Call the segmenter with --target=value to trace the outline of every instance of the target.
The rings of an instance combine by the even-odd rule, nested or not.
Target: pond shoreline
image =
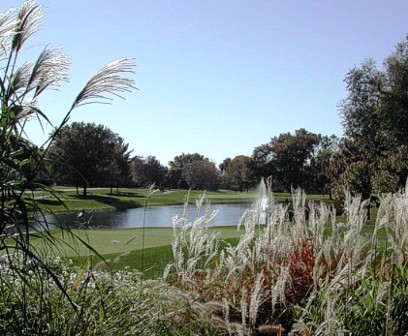
[[[108,228],[114,228],[169,227],[173,227],[173,220],[174,216],[182,217],[185,213],[189,222],[194,221],[197,217],[201,217],[208,211],[217,214],[212,221],[212,226],[224,226],[237,225],[244,212],[250,207],[252,203],[249,202],[214,204],[203,205],[199,210],[194,203],[190,203],[186,209],[183,204],[160,205],[154,205],[146,207],[133,208],[116,211],[86,211],[80,218],[77,211],[64,212],[49,214],[37,219],[47,225],[58,227],[66,227],[71,229],[80,227],[89,229]]]
[[[173,189],[153,194],[146,199],[146,191],[142,189],[124,189],[117,192],[111,193],[107,189],[97,188],[86,196],[78,195],[72,191],[72,189],[59,190],[60,195],[58,200],[50,195],[44,195],[35,198],[35,201],[40,204],[42,210],[46,213],[74,212],[83,209],[90,212],[97,211],[120,211],[148,206],[167,205],[184,205],[186,197],[189,197],[189,204],[194,203],[203,193],[203,191],[190,191],[182,189]],[[254,191],[247,193],[242,193],[231,191],[220,191],[216,192],[205,192],[206,201],[212,204],[247,203],[252,203],[256,198],[258,194]]]

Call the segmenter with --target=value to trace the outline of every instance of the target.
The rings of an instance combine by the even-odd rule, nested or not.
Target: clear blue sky
[[[337,106],[340,100],[346,97],[344,78],[348,70],[369,58],[376,60],[379,66],[408,32],[408,0],[312,0],[247,0],[216,1],[190,0],[179,1],[131,0],[106,1],[102,0],[38,0],[45,12],[44,28],[29,45],[35,47],[28,52],[40,52],[43,45],[63,46],[72,62],[70,83],[64,84],[60,91],[50,91],[39,105],[57,125],[86,81],[101,67],[112,60],[121,57],[134,57],[137,65],[137,73],[134,77],[139,90],[126,95],[126,101],[116,99],[112,105],[89,105],[76,110],[71,120],[100,123],[106,125],[125,139],[138,156],[154,155],[165,165],[178,154],[199,152],[219,164],[226,158],[242,154],[250,156],[255,147],[268,142],[271,137],[301,128],[316,133],[341,136],[343,132]],[[1,0],[0,11],[20,5],[21,1]],[[31,138],[40,143],[41,131],[37,124]]]

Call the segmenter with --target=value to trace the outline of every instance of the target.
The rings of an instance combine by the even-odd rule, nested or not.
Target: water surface
[[[85,218],[77,219],[75,213],[67,214],[51,215],[46,218],[49,223],[55,223],[57,220],[72,228],[84,226],[88,226],[91,228],[138,228],[143,227],[143,222],[145,222],[145,227],[172,227],[172,219],[174,215],[183,215],[183,205],[166,205],[164,206],[149,206],[146,208],[137,208],[118,211],[86,212]],[[209,208],[210,211],[216,210],[220,211],[211,223],[214,226],[224,226],[237,225],[242,214],[251,205],[247,203],[241,203],[237,204],[212,204]],[[195,205],[188,205],[187,218],[192,221],[199,215],[203,215],[205,210],[204,206],[201,210],[201,213],[197,213],[198,211]]]

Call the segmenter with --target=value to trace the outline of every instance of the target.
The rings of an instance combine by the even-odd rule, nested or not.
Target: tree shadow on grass
[[[114,191],[113,193],[109,193],[109,195],[123,197],[128,197],[141,198],[145,198],[146,196],[136,192],[128,192]]]
[[[99,203],[106,204],[116,209],[114,210],[123,210],[132,208],[136,208],[141,206],[140,203],[132,200],[120,200],[120,199],[108,196],[96,195],[89,195],[85,196],[81,195],[76,195],[71,197],[83,200],[94,200]]]
[[[46,199],[37,199],[36,202],[42,204],[42,205],[53,206],[57,206],[62,204],[62,202],[58,200]]]

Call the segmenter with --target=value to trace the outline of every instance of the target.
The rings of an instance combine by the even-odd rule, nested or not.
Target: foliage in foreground
[[[293,216],[289,216],[289,208],[284,204],[274,202],[271,192],[268,198],[268,217],[266,225],[259,225],[265,202],[257,204],[244,215],[241,223],[246,229],[236,246],[230,246],[218,254],[219,241],[213,232],[207,230],[215,213],[204,213],[191,222],[184,216],[174,217],[173,263],[166,268],[165,277],[170,283],[188,293],[193,293],[201,302],[215,302],[222,305],[224,309],[212,312],[224,320],[229,335],[293,334],[297,335],[405,335],[408,331],[408,282],[407,278],[408,210],[408,188],[403,192],[383,196],[372,235],[365,235],[363,229],[366,224],[367,202],[362,202],[360,197],[348,197],[344,205],[345,223],[336,222],[335,210],[322,203],[306,203],[305,194],[299,190],[293,194]],[[386,242],[380,239],[380,232],[385,232]]]
[[[196,301],[191,297],[159,281],[141,281],[138,274],[124,271],[112,273],[90,268],[88,263],[81,268],[57,259],[47,261],[47,265],[52,269],[76,306],[74,310],[48,273],[37,267],[35,260],[23,260],[20,255],[16,255],[11,259],[3,257],[0,272],[0,334],[5,335],[217,335],[218,326],[214,319],[209,319],[209,304],[203,304]],[[9,267],[11,262],[14,267]]]
[[[405,335],[408,331],[408,280],[407,254],[408,232],[408,189],[400,193],[383,195],[372,234],[366,235],[363,230],[366,223],[366,204],[358,197],[348,198],[344,208],[346,214],[344,222],[337,222],[335,210],[322,203],[306,203],[305,196],[300,190],[293,194],[293,211],[283,203],[274,202],[271,192],[267,201],[268,216],[266,225],[259,225],[266,204],[265,199],[247,210],[240,223],[246,231],[234,245],[220,239],[216,231],[208,229],[217,212],[210,212],[203,206],[204,198],[197,201],[197,217],[190,221],[184,213],[173,218],[174,239],[172,247],[174,261],[165,270],[163,279],[146,280],[137,272],[109,271],[86,261],[81,268],[56,260],[40,259],[53,272],[47,272],[37,265],[38,261],[27,256],[9,255],[2,258],[0,284],[0,330],[6,335],[50,335],[54,334],[67,335],[271,335]],[[63,295],[59,283],[70,299]],[[58,276],[58,283],[51,275]]]
[[[23,54],[26,46],[41,28],[43,16],[42,8],[31,0],[27,0],[17,10],[12,9],[0,14],[0,98],[1,102],[0,115],[0,254],[5,265],[0,265],[0,297],[0,314],[1,334],[26,335],[45,334],[39,330],[47,330],[54,326],[47,326],[45,321],[58,313],[58,306],[54,306],[46,295],[52,294],[76,312],[81,312],[60,276],[34,247],[31,240],[32,232],[43,226],[45,240],[51,245],[56,246],[46,222],[37,218],[44,218],[44,214],[38,203],[34,190],[41,191],[50,195],[60,201],[58,192],[39,183],[40,173],[44,169],[46,155],[61,130],[68,122],[73,111],[84,105],[99,102],[106,102],[110,95],[121,97],[123,93],[131,91],[134,87],[133,80],[123,76],[134,72],[134,63],[132,59],[119,59],[106,65],[89,80],[70,106],[60,124],[56,126],[52,125],[48,114],[37,104],[44,92],[56,88],[63,82],[68,80],[69,60],[60,48],[44,48],[32,62]],[[33,119],[39,122],[40,127],[46,124],[53,126],[53,131],[40,148],[31,142],[28,125]],[[34,300],[32,296],[33,291],[38,292]],[[53,287],[57,290],[49,292]]]

